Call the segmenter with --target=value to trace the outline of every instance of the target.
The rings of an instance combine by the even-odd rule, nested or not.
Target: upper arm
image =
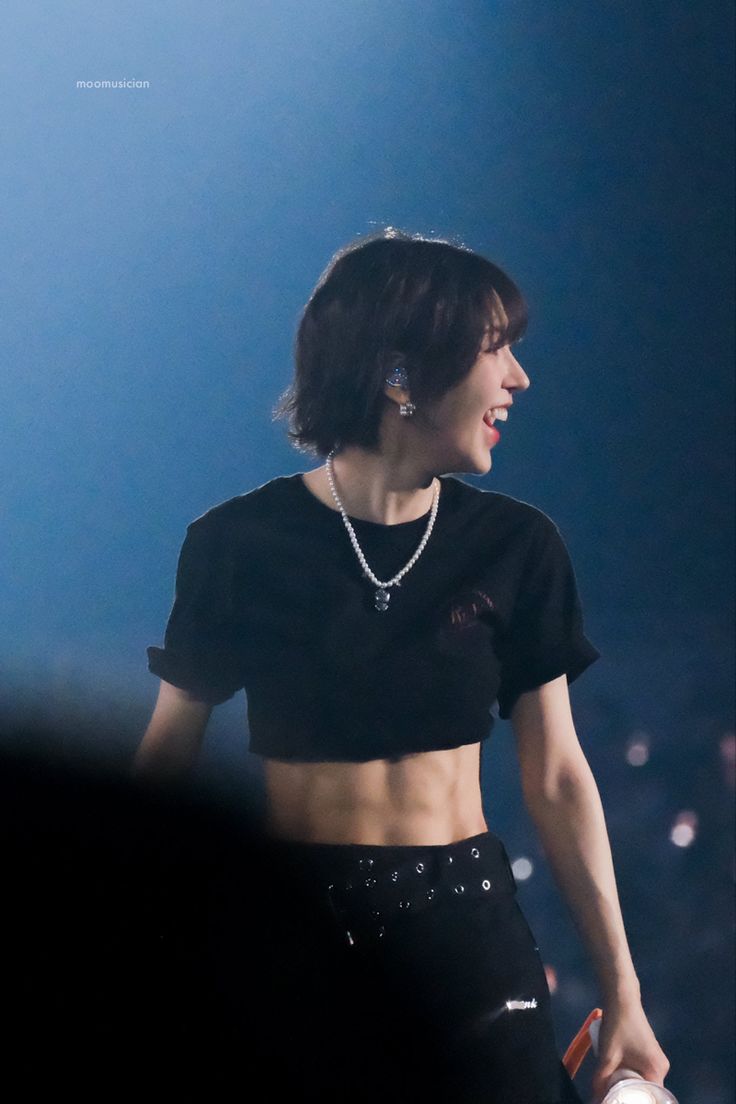
[[[171,730],[181,728],[190,731],[200,730],[203,735],[214,707],[212,703],[202,700],[189,691],[178,687],[161,679],[156,703],[151,720],[152,725],[155,721],[157,726]]]
[[[162,689],[161,712],[175,710],[192,699],[217,705],[230,699],[244,685],[239,629],[232,616],[232,589],[234,562],[224,528],[206,515],[189,525],[179,553],[176,574],[174,599],[164,634],[164,647],[148,646],[148,670],[170,685],[170,690]],[[184,696],[173,693],[177,687],[186,688]]]
[[[177,687],[161,679],[157,701],[149,724],[134,757],[134,771],[187,770],[193,766],[200,748],[213,707],[211,703],[198,699],[188,691]]]
[[[569,769],[573,769],[585,759],[574,726],[566,674],[562,675],[519,695],[513,707],[510,719],[516,742],[522,785],[525,795],[543,794],[551,791]]]
[[[569,685],[599,657],[600,653],[585,634],[581,600],[571,559],[558,528],[546,515],[538,514],[538,523],[530,543],[526,565],[519,584],[518,594],[507,625],[500,634],[498,647],[501,664],[501,675],[498,693],[499,717],[510,720],[518,697],[555,681],[564,673]],[[551,708],[560,720],[568,720],[569,700],[554,690],[545,692],[545,713]],[[551,702],[546,701],[551,692],[554,696]]]

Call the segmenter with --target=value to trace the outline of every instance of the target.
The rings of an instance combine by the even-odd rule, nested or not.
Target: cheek
[[[484,400],[482,393],[476,389],[471,389],[460,395],[447,396],[433,411],[431,415],[432,424],[440,432],[465,433],[472,432],[482,425],[483,412],[485,408],[483,404]]]
[[[463,408],[463,416],[466,421],[470,423],[481,423],[485,408],[483,395],[479,392],[468,396]]]
[[[477,408],[467,404],[455,406],[452,410],[448,412],[442,424],[455,435],[460,434],[467,434],[473,431],[478,420],[477,412]]]

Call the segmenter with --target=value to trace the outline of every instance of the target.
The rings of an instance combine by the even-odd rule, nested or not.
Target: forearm
[[[619,902],[612,857],[601,799],[596,782],[585,757],[581,754],[550,794],[525,794],[525,803],[536,828],[556,882],[564,898],[595,969],[606,1002],[623,1003],[640,1000],[640,987],[629,949]]]

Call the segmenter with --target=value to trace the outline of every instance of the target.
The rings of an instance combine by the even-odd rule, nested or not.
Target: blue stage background
[[[591,637],[603,656],[571,691],[577,730],[602,792],[629,938],[651,1024],[673,1067],[668,1083],[684,1104],[731,1104],[733,1088],[734,678],[733,631],[733,9],[726,2],[617,4],[403,0],[249,3],[81,3],[58,5],[8,3],[4,7],[3,308],[0,323],[0,453],[3,562],[0,705],[7,719],[42,718],[62,725],[66,749],[125,763],[146,726],[159,684],[146,670],[145,646],[160,642],[172,597],[176,556],[188,522],[217,502],[317,462],[292,450],[270,410],[292,374],[291,348],[299,311],[336,247],[379,226],[455,236],[508,269],[529,300],[533,317],[518,354],[532,385],[518,400],[488,477],[463,479],[534,502],[557,521],[573,555]],[[548,963],[561,1049],[601,997],[522,805],[510,728],[500,721],[482,756],[488,825],[504,839],[523,883],[519,893]],[[258,805],[261,798],[259,761],[248,753],[243,693],[214,713],[200,776]]]

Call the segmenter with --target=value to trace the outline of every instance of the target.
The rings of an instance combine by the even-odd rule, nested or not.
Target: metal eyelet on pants
[[[516,886],[502,841],[488,831],[447,845],[412,845],[402,846],[311,844],[302,845],[315,863],[315,871],[319,872],[328,905],[342,932],[347,947],[368,949],[385,937],[387,928],[403,916],[414,916],[447,900],[471,900],[515,892]]]
[[[490,1101],[513,1101],[519,1104],[583,1104],[557,1052],[546,971],[530,927],[516,899],[516,882],[504,844],[492,833],[486,832],[447,845],[397,846],[290,843],[292,856],[321,904],[340,971],[356,998],[350,1014],[357,1017],[359,1007],[368,1009],[362,1029],[369,1033],[378,1054],[390,1054],[390,1075],[399,1087],[402,1104],[485,1104]],[[321,965],[315,963],[315,984],[321,984]]]

